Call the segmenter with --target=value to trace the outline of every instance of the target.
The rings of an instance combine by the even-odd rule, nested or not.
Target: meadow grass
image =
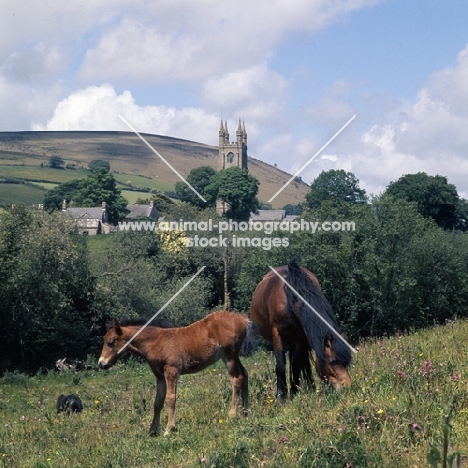
[[[8,177],[27,180],[30,181],[46,181],[52,183],[61,183],[70,181],[74,179],[80,179],[86,177],[91,172],[81,169],[56,169],[48,167],[21,165],[0,165],[0,175],[4,177]]]
[[[126,186],[131,185],[135,188],[150,189],[155,189],[163,192],[167,190],[174,190],[174,186],[163,181],[157,180],[147,177],[118,173],[112,173],[117,181]],[[147,193],[147,198],[149,195]]]
[[[148,366],[133,359],[118,364],[109,371],[68,372],[63,374],[52,372],[31,377],[15,373],[6,374],[0,381],[0,466],[9,467],[219,467],[420,467],[429,466],[426,459],[432,441],[441,442],[443,418],[454,395],[458,397],[453,414],[449,450],[466,450],[468,446],[468,370],[467,351],[468,321],[456,321],[443,326],[411,334],[363,341],[351,367],[352,388],[338,394],[318,382],[316,389],[303,389],[296,398],[279,407],[275,400],[274,360],[271,352],[259,351],[243,361],[248,370],[252,411],[248,421],[239,415],[235,420],[227,418],[231,389],[226,370],[221,362],[200,373],[182,377],[179,383],[175,432],[168,437],[150,438],[147,433],[152,416],[155,382]],[[55,412],[55,403],[60,393],[77,393],[84,403],[83,413],[69,417]],[[161,423],[166,424],[166,414],[164,410]]]
[[[43,203],[43,201],[45,190],[29,184],[18,184],[0,183],[0,203],[8,204],[21,203],[28,206]]]

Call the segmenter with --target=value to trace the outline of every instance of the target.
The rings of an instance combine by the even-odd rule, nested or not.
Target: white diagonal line
[[[133,336],[116,354],[120,354],[138,335],[155,319],[155,317],[159,314],[186,288],[207,266],[202,266],[192,278],[173,296],[159,309],[159,311],[150,318],[145,325],[142,326]]]
[[[119,114],[120,119],[148,146],[175,174],[195,193],[198,197],[206,203],[207,202],[205,198],[182,176],[160,153],[154,148],[148,142],[127,120]]]
[[[269,266],[270,269],[289,287],[307,306],[316,314],[318,318],[324,322],[337,337],[344,343],[355,353],[358,351],[350,345],[321,315],[316,311],[314,307],[310,304],[296,291],[294,287],[287,282],[272,266]]]
[[[289,179],[287,183],[280,188],[267,202],[271,202],[275,198],[305,169],[324,149],[356,118],[355,114],[351,119],[349,119],[347,123],[341,127],[341,129],[336,132],[305,164]]]

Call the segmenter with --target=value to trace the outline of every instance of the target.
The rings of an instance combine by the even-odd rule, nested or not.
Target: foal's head
[[[322,363],[316,362],[316,368],[318,373],[322,378],[322,379],[331,383],[333,387],[337,390],[344,388],[349,388],[351,385],[351,379],[347,369],[351,361],[350,356],[349,349],[344,348],[342,344],[333,339],[331,333],[327,333],[324,344],[324,358]]]
[[[111,326],[104,337],[102,351],[98,363],[100,368],[107,369],[113,366],[118,360],[128,350],[128,346],[120,355],[119,352],[123,347],[127,341],[123,337],[123,331],[118,321],[114,320]]]

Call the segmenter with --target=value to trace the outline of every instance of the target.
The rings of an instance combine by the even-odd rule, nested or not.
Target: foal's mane
[[[143,326],[148,323],[149,319],[145,318],[139,318],[137,319],[126,319],[118,320],[121,327],[134,326]],[[172,324],[164,320],[159,319],[153,320],[146,327],[167,328],[172,328]],[[113,325],[113,321],[110,321],[107,325],[107,329],[110,329]]]

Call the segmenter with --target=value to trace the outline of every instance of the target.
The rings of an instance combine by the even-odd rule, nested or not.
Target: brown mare
[[[116,319],[105,335],[102,352],[99,361],[99,366],[104,369],[108,369],[116,363],[120,356],[130,351],[144,358],[150,366],[157,380],[156,396],[154,406],[154,417],[150,427],[150,434],[155,436],[158,432],[160,423],[160,415],[165,399],[168,411],[168,421],[164,435],[168,435],[175,426],[176,389],[179,376],[200,371],[216,362],[221,358],[225,363],[232,382],[232,396],[229,417],[235,417],[238,398],[241,393],[244,415],[248,415],[249,408],[248,393],[248,375],[239,358],[239,353],[250,324],[247,317],[227,311],[218,311],[210,314],[203,319],[188,326],[179,328],[164,328],[149,325],[120,353],[121,348],[142,328],[145,322],[125,321],[119,323]]]
[[[309,357],[312,350],[315,354],[315,367],[318,374],[322,379],[328,381],[337,389],[351,386],[351,381],[347,368],[351,361],[350,348],[332,333],[329,328],[316,315],[274,272],[270,270],[256,287],[251,304],[250,317],[258,325],[260,334],[267,340],[273,343],[276,364],[277,386],[277,397],[282,404],[287,394],[286,373],[286,356],[285,351],[289,349],[291,393],[295,394],[300,386],[300,378],[301,374],[308,383],[314,385]],[[275,270],[338,332],[338,327],[331,306],[323,294],[318,281],[314,274],[292,262],[287,266],[281,266]]]

